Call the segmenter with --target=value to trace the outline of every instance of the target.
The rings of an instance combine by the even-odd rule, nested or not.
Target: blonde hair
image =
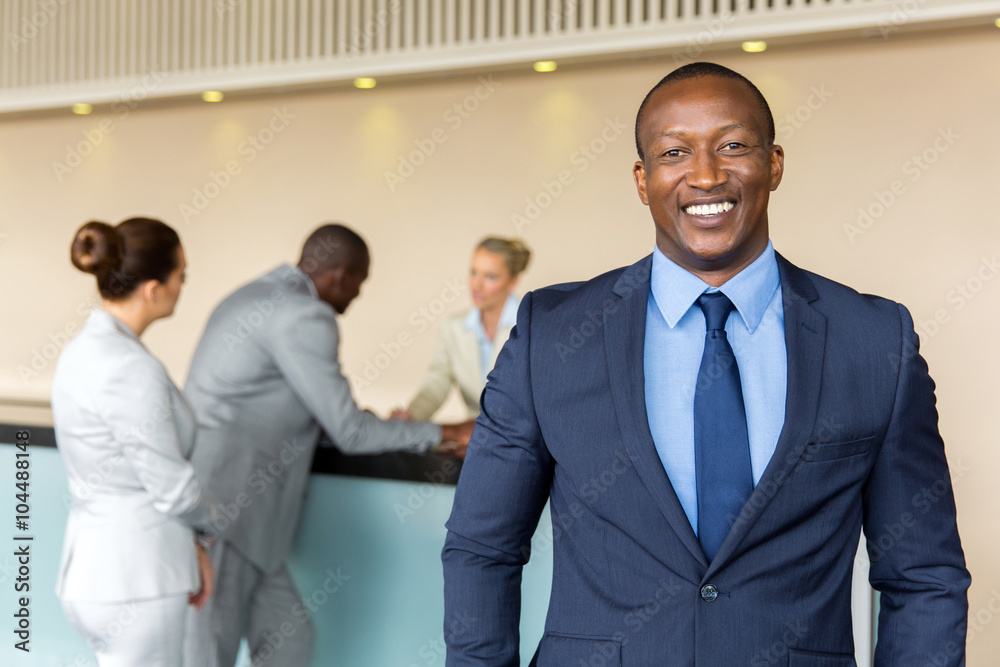
[[[527,268],[531,254],[530,250],[520,239],[508,239],[496,237],[486,237],[475,247],[498,255],[502,257],[512,277],[516,277]]]

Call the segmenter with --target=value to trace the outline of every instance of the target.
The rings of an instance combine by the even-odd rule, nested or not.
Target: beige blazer
[[[216,502],[205,494],[188,459],[194,444],[195,422],[191,409],[161,363],[149,353],[131,329],[105,310],[94,310],[80,334],[65,347],[59,359],[52,386],[52,407],[57,445],[66,470],[72,502],[65,533],[56,591],[61,600],[76,602],[115,602],[162,597],[197,590],[200,586],[196,557],[194,528],[208,529],[219,517]]]
[[[414,420],[427,420],[438,410],[449,394],[452,386],[457,385],[467,408],[468,418],[473,419],[479,415],[479,398],[485,386],[485,379],[482,375],[480,345],[475,333],[465,326],[471,310],[467,310],[447,318],[442,327],[430,367],[421,386],[407,408]],[[494,338],[489,368],[493,368],[499,353],[510,334],[515,317],[506,322],[504,317]],[[512,315],[516,315],[515,307]]]

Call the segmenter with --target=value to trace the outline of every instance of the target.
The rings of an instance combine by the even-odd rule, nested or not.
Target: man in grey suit
[[[341,225],[323,225],[306,240],[298,266],[283,265],[234,292],[214,310],[195,354],[184,391],[197,416],[198,432],[191,462],[207,490],[218,499],[227,518],[223,536],[210,550],[216,573],[215,595],[197,619],[190,617],[186,650],[187,664],[212,667],[233,667],[242,636],[247,639],[255,665],[308,666],[314,632],[285,563],[302,507],[314,448],[322,428],[344,453],[373,453],[400,449],[420,451],[440,442],[467,443],[473,423],[441,426],[427,422],[385,421],[356,406],[339,363],[337,314],[342,314],[357,295],[368,274],[369,256],[366,244],[355,232]],[[284,638],[277,650],[266,639],[276,635]]]

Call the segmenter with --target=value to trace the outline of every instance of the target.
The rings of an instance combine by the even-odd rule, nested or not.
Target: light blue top
[[[479,345],[480,355],[481,374],[484,384],[491,369],[494,346],[494,341],[488,337],[482,323],[480,308],[473,306],[469,311],[464,323],[464,328],[468,330],[474,334]],[[513,327],[516,323],[516,319],[520,299],[511,292],[508,297],[501,313],[497,329],[499,330],[505,327]]]
[[[750,265],[719,288],[712,287],[667,258],[658,248],[654,249],[645,333],[644,362],[646,407],[650,428],[657,451],[679,500],[696,534],[698,516],[694,440],[694,393],[704,347],[706,331],[705,317],[695,301],[703,292],[722,291],[737,307],[730,315],[725,328],[739,367],[746,413],[754,486],[758,483],[773,454],[783,424],[787,378],[787,364],[780,282],[775,252],[770,241],[763,253]]]

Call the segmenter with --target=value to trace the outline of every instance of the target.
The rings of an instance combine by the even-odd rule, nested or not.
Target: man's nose
[[[717,156],[710,151],[696,152],[693,157],[691,168],[687,175],[686,182],[690,187],[708,191],[713,189],[727,180],[725,171],[720,169]]]

